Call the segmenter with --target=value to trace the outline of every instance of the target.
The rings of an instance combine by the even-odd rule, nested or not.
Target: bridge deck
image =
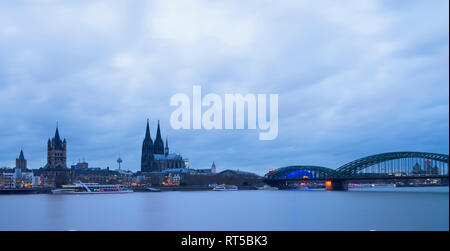
[[[363,180],[365,181],[370,180],[399,180],[422,179],[448,179],[449,175],[426,175],[404,176],[359,176],[355,175],[357,176],[338,176],[332,177],[310,178],[304,178],[282,179],[264,179],[267,181],[276,181],[274,182],[281,181],[317,181],[338,180],[354,181]]]

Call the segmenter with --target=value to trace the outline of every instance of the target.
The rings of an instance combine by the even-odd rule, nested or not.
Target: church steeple
[[[164,154],[164,144],[162,140],[160,129],[160,124],[158,119],[157,135],[156,136],[154,147],[155,148],[154,151],[155,154]]]
[[[169,153],[168,140],[168,139],[166,136],[165,152],[166,157]]]
[[[58,124],[57,125],[54,138],[52,140],[52,144],[54,148],[54,149],[59,150],[63,150],[65,147],[66,141],[64,138],[64,142],[62,141],[59,133]]]
[[[157,132],[156,139],[161,138],[160,126],[159,119],[158,121]]]
[[[24,156],[23,152],[22,148],[20,153],[19,158],[16,159],[16,168],[18,168],[22,170],[23,171],[25,171],[27,168],[27,162]]]
[[[211,172],[212,174],[216,174],[216,166],[214,160],[213,163],[211,167]]]
[[[54,135],[55,140],[60,141],[61,141],[59,134],[58,127],[56,127],[55,136]]]
[[[19,157],[19,160],[25,160],[23,152],[23,150],[21,149]]]
[[[147,119],[147,125],[146,129],[145,140],[149,140],[152,141],[150,132],[149,123],[149,119]]]
[[[146,131],[144,140],[143,141],[142,149],[141,162],[141,171],[144,172],[148,172],[152,170],[152,165],[154,157],[153,155],[154,153],[154,145],[152,140],[151,137],[149,125],[149,119],[147,119]]]
[[[147,119],[146,131],[145,136],[143,143],[143,148],[151,147],[151,152],[153,155],[153,141],[151,137],[149,123],[149,119]]]

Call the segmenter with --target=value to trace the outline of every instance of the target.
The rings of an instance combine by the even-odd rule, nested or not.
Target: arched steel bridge
[[[449,155],[435,153],[415,152],[392,152],[373,155],[355,160],[335,169],[317,166],[290,166],[277,169],[270,172],[265,175],[264,179],[267,184],[274,185],[278,185],[288,181],[334,181],[335,184],[343,181],[347,183],[352,180],[367,180],[400,179],[437,178],[443,178],[448,180],[448,171]]]
[[[335,170],[341,175],[354,175],[367,168],[374,165],[384,162],[392,160],[405,159],[423,159],[435,161],[448,164],[449,160],[449,155],[440,154],[434,153],[412,152],[393,152],[389,153],[384,153],[370,156],[359,159],[346,164]]]
[[[269,173],[265,175],[265,179],[294,179],[302,177],[305,178],[307,177],[313,179],[325,179],[338,176],[338,173],[334,170],[329,168],[318,166],[303,166],[291,166],[280,168]]]

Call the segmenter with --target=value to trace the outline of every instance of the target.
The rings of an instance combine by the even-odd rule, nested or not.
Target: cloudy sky
[[[125,169],[136,171],[140,169],[140,152],[145,131],[146,118],[150,118],[152,137],[155,138],[157,119],[161,122],[163,137],[168,137],[171,150],[189,158],[192,168],[208,168],[214,160],[219,170],[238,169],[264,174],[268,169],[297,164],[313,164],[334,168],[360,157],[388,151],[423,151],[449,154],[449,2],[445,0],[423,1],[403,1],[265,0],[165,0],[143,1],[90,1],[24,0],[20,1],[0,1],[0,166],[13,167],[22,146],[30,168],[38,168],[46,164],[46,141],[53,136],[58,121],[61,135],[68,140],[68,165],[83,158],[95,167],[117,167],[115,160],[121,155]],[[201,85],[203,93],[279,93],[279,137],[272,141],[259,141],[258,131],[240,130],[172,130],[169,121],[171,112],[170,97],[178,92],[192,95],[192,85]]]

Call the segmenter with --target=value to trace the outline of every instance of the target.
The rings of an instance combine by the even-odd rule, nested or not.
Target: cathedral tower
[[[154,146],[153,142],[151,138],[149,126],[149,120],[147,120],[147,123],[146,132],[142,147],[141,164],[141,171],[144,172],[148,172],[152,171],[152,166],[154,158]]]
[[[154,154],[163,154],[165,153],[164,144],[161,136],[159,120],[158,121],[157,133],[154,146]]]

